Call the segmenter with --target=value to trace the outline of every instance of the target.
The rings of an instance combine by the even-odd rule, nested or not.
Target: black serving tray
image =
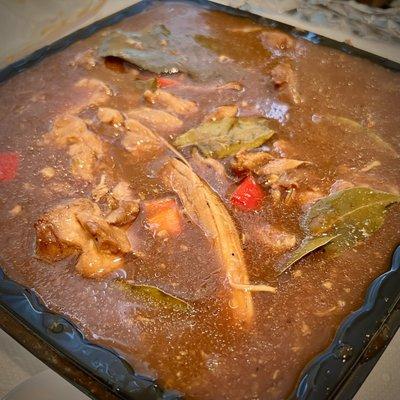
[[[33,291],[7,278],[0,268],[0,326],[36,356],[91,397],[95,399],[174,400],[184,397],[175,391],[165,391],[152,379],[136,374],[130,365],[120,356],[112,350],[90,343],[68,319],[49,311]],[[373,281],[368,290],[364,304],[341,324],[331,345],[306,366],[299,379],[297,386],[289,398],[295,400],[351,399],[359,388],[400,326],[400,245],[394,253],[391,268]],[[0,71],[0,82],[5,80],[31,66],[47,56],[91,35],[96,31],[142,11],[159,0],[144,0],[138,3],[75,32],[55,42],[8,66]],[[355,56],[366,58],[384,67],[400,71],[400,64],[352,47],[347,44],[325,38],[310,32],[299,31],[293,27],[240,10],[205,0],[180,0],[198,4],[208,9],[219,10],[235,15],[246,17],[264,25],[278,28],[315,43],[335,48]]]

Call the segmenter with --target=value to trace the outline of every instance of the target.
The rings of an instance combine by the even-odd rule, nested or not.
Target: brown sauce
[[[399,191],[400,114],[400,76],[366,60],[297,39],[275,45],[260,37],[267,29],[245,19],[180,3],[155,4],[149,10],[120,22],[116,28],[136,31],[155,24],[163,24],[169,29],[178,49],[199,72],[198,76],[183,74],[167,77],[180,82],[164,91],[196,103],[198,109],[190,114],[170,113],[183,123],[169,128],[153,121],[140,121],[170,143],[181,134],[198,125],[219,106],[236,105],[240,117],[259,116],[266,118],[275,133],[262,147],[262,151],[308,162],[287,177],[296,178],[295,197],[290,201],[286,187],[282,198],[274,198],[272,187],[257,179],[265,194],[261,209],[246,213],[231,204],[230,198],[243,177],[231,169],[232,156],[219,160],[227,173],[222,176],[195,160],[191,147],[181,150],[194,169],[221,198],[240,235],[250,283],[268,284],[277,288],[276,292],[252,293],[254,316],[249,326],[234,318],[225,276],[214,247],[201,228],[184,212],[179,198],[161,179],[163,168],[172,154],[165,147],[145,153],[128,152],[121,143],[124,127],[101,122],[98,117],[98,107],[109,107],[126,114],[142,107],[163,108],[148,103],[138,82],[153,78],[154,74],[114,58],[105,60],[95,54],[88,60],[81,55],[98,47],[105,33],[99,32],[45,59],[0,86],[0,143],[2,153],[18,152],[19,164],[15,179],[0,181],[0,219],[3,229],[0,239],[0,264],[9,277],[35,290],[51,310],[68,316],[93,342],[113,348],[127,358],[137,371],[157,378],[164,387],[180,390],[189,399],[282,399],[290,393],[306,363],[328,346],[343,318],[362,304],[366,290],[372,280],[388,268],[390,257],[399,240],[400,218],[398,203],[389,208],[381,228],[335,258],[319,250],[303,258],[285,273],[277,276],[275,267],[285,255],[296,248],[305,237],[300,221],[307,208],[307,195],[328,196],[332,186],[347,183],[395,194]],[[132,251],[123,252],[124,266],[98,278],[87,278],[76,272],[77,253],[52,263],[46,262],[35,254],[36,239],[35,224],[45,213],[69,199],[90,198],[102,175],[108,173],[113,183],[128,182],[134,197],[140,201],[140,210],[135,220],[122,228],[132,244]],[[69,145],[58,147],[43,141],[59,115],[79,115],[100,142],[105,156],[102,164],[94,164],[92,178],[82,179],[71,172]],[[174,236],[156,235],[149,227],[145,210],[146,202],[166,198],[177,200],[181,222],[180,234]],[[192,311],[177,311],[128,295],[113,284],[117,277],[154,286],[189,303]],[[332,122],[327,115],[348,118],[375,132],[385,143]],[[99,103],[91,97],[96,89],[75,85],[84,78],[102,81],[113,92]],[[282,83],[276,65],[288,64],[294,79]],[[220,90],[214,89],[230,82],[239,82],[245,90]],[[201,35],[197,47],[193,47],[193,35]]]

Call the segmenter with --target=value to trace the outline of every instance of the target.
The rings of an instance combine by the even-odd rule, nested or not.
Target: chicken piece
[[[101,215],[100,208],[94,203],[87,199],[77,199],[57,207],[43,215],[35,224],[36,232],[36,252],[39,258],[51,263],[65,258],[74,254],[80,254],[76,268],[84,277],[98,277],[110,272],[122,266],[123,262],[122,256],[130,251],[131,247],[126,235],[122,229],[109,225]]]
[[[136,218],[139,212],[139,206],[140,200],[135,198],[127,182],[119,182],[114,188],[111,193],[111,195],[116,202],[116,207],[109,212],[106,217],[106,221],[110,224],[120,226],[133,222]]]
[[[103,217],[94,215],[94,214],[84,211],[76,214],[76,218],[82,226],[94,239],[98,250],[113,254],[122,253],[128,253],[131,248],[130,244],[125,232],[120,228],[110,225]]]
[[[213,112],[206,116],[204,120],[207,121],[213,121],[220,120],[226,117],[234,117],[237,115],[238,111],[238,107],[235,105],[227,105],[225,106],[221,106],[216,108]]]
[[[106,174],[102,174],[100,178],[100,182],[92,189],[91,195],[95,202],[99,202],[109,191],[109,187],[106,183],[106,178],[107,178]]]
[[[231,165],[232,169],[238,172],[251,171],[258,175],[262,175],[266,176],[270,175],[274,175],[278,176],[289,170],[294,169],[306,162],[304,161],[284,158],[278,159],[273,158],[269,153],[261,152],[249,152],[245,151],[237,154]]]
[[[263,45],[267,50],[271,51],[274,55],[279,55],[288,50],[292,50],[295,46],[295,42],[293,38],[289,35],[283,32],[274,30],[264,31],[260,33],[260,38]]]
[[[153,156],[158,155],[163,148],[162,144],[157,140],[155,135],[151,130],[135,119],[130,118],[125,121],[126,130],[124,137],[121,142],[125,149],[135,156],[140,157],[147,155]]]
[[[115,270],[123,267],[124,263],[124,259],[121,254],[109,254],[105,252],[99,252],[94,241],[90,239],[86,244],[84,252],[82,252],[75,267],[76,271],[83,276],[87,278],[100,278]]]
[[[237,172],[254,171],[269,162],[273,157],[269,153],[263,152],[253,152],[243,151],[236,154],[234,159],[231,164],[232,169]]]
[[[232,81],[234,82],[230,82],[217,86],[216,89],[219,90],[227,90],[242,91],[244,90],[244,86],[239,82]]]
[[[111,89],[103,82],[97,79],[91,78],[83,78],[75,84],[75,87],[88,89],[89,98],[87,105],[99,105],[105,103],[113,93]]]
[[[74,175],[88,181],[92,181],[96,166],[98,166],[100,160],[104,157],[105,153],[103,142],[92,132],[88,130],[84,121],[78,117],[70,115],[57,117],[54,123],[51,131],[44,135],[44,144],[53,145],[60,148],[68,148],[68,153],[71,158],[71,170]]]
[[[299,104],[301,102],[301,98],[298,92],[297,88],[297,84],[294,72],[290,64],[286,63],[281,63],[276,66],[270,71],[271,78],[276,87],[278,88],[283,98],[287,98],[291,102],[295,104]]]
[[[292,234],[271,225],[263,225],[254,227],[251,231],[251,236],[254,240],[263,245],[267,247],[273,251],[278,253],[282,253],[291,249],[295,246],[297,241],[296,236]]]
[[[124,118],[122,114],[117,110],[112,108],[104,107],[100,107],[97,114],[99,119],[101,122],[110,124],[116,126],[121,126],[124,121]]]
[[[90,49],[83,52],[77,54],[73,61],[68,64],[74,67],[79,66],[84,68],[87,70],[91,70],[95,67],[97,62],[94,56],[94,49]]]
[[[60,260],[81,250],[84,245],[89,239],[88,235],[84,231],[75,216],[79,212],[85,211],[95,215],[100,215],[100,210],[98,206],[86,199],[78,199],[57,207],[43,215],[35,224],[36,232],[36,252],[39,258],[51,263]]]
[[[271,160],[266,164],[256,169],[255,172],[259,175],[270,175],[272,174],[279,175],[289,170],[294,169],[307,162],[299,160],[283,158],[281,159],[275,159]]]
[[[285,84],[292,85],[294,84],[295,79],[293,70],[289,63],[281,63],[277,65],[270,71],[270,73],[272,80],[277,87],[280,87]]]
[[[293,157],[295,150],[291,144],[288,141],[281,139],[277,140],[273,143],[273,151],[282,158],[289,157],[290,153]]]
[[[106,217],[107,222],[112,225],[120,226],[132,223],[136,218],[139,212],[139,200],[132,200],[128,201],[120,201],[118,207],[110,212]]]
[[[336,180],[332,185],[330,189],[330,194],[334,193],[347,189],[354,187],[354,184],[350,182],[340,179],[338,180]]]
[[[208,182],[212,182],[212,188],[218,193],[226,193],[231,182],[226,173],[224,165],[219,161],[210,157],[203,157],[195,147],[192,151],[191,165],[193,166],[195,170],[201,178]]]
[[[180,115],[187,115],[195,113],[199,110],[196,103],[192,101],[176,96],[165,91],[160,89],[156,90],[157,91],[146,90],[144,94],[145,99],[150,103],[156,105],[160,106],[170,112]]]
[[[41,175],[46,179],[50,179],[54,177],[56,175],[56,171],[53,167],[47,166],[49,167],[44,167],[44,168],[40,170]]]
[[[324,194],[318,190],[307,190],[299,193],[296,198],[299,203],[304,206],[308,206],[314,203],[321,198],[324,197]]]
[[[165,111],[159,110],[154,109],[146,107],[141,107],[131,111],[127,113],[128,118],[134,119],[145,125],[156,132],[171,132],[175,131],[181,127],[183,123],[180,119],[173,115]]]

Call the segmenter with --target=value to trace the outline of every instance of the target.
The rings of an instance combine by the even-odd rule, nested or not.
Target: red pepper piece
[[[0,181],[9,181],[15,178],[19,163],[19,154],[15,152],[4,152],[0,154]]]
[[[243,211],[252,211],[256,210],[260,208],[265,197],[265,193],[261,187],[257,183],[252,176],[248,176],[243,180],[233,193],[231,197],[231,204]]]
[[[161,76],[160,76],[156,78],[157,87],[161,88],[172,87],[178,85],[178,81],[177,80]]]

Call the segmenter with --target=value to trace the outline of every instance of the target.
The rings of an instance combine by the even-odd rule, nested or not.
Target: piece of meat
[[[94,78],[83,78],[76,83],[74,87],[86,89],[89,95],[88,100],[85,106],[92,105],[99,105],[105,103],[113,93],[111,89],[102,81]]]
[[[141,107],[131,111],[127,113],[128,118],[136,120],[158,133],[159,132],[171,132],[175,131],[181,127],[183,123],[180,119],[173,115],[165,111],[159,110],[154,109],[146,107]]]
[[[330,194],[334,193],[347,189],[354,187],[354,184],[350,182],[340,179],[338,180],[336,180],[332,185],[330,189]]]
[[[110,124],[116,126],[121,126],[124,121],[124,117],[123,117],[122,113],[115,109],[106,107],[99,107],[97,115],[99,119],[101,122]]]
[[[287,158],[291,157],[295,154],[295,150],[292,144],[291,144],[287,141],[283,139],[280,139],[273,142],[273,151],[282,158]]]
[[[78,199],[56,207],[52,210],[44,214],[35,224],[36,234],[36,252],[38,257],[48,262],[55,262],[81,250],[83,246],[88,239],[88,235],[83,231],[75,216],[78,212],[86,211],[96,215],[100,215],[100,209],[93,203],[86,199]]]
[[[297,241],[296,236],[272,225],[257,225],[250,231],[251,239],[253,239],[257,242],[267,247],[275,252],[280,253],[287,251],[291,249],[295,246]]]
[[[85,122],[78,117],[70,115],[56,117],[51,131],[44,135],[44,144],[51,145],[61,148],[67,148],[69,156],[71,157],[71,172],[76,176],[88,181],[92,181],[96,167],[101,163],[101,159],[105,156],[105,151],[103,143],[99,137],[88,129]]]
[[[279,55],[289,50],[294,49],[295,45],[294,38],[287,34],[283,32],[275,30],[271,30],[269,31],[265,31],[261,32],[259,36],[264,47],[275,55]]]
[[[124,147],[129,152],[136,157],[149,156],[156,156],[162,151],[163,147],[161,143],[157,140],[153,132],[148,128],[140,122],[132,118],[128,118],[125,122],[125,126],[127,129],[121,143]]]
[[[170,112],[180,115],[189,115],[198,112],[198,107],[196,103],[192,101],[176,96],[165,91],[160,89],[155,90],[157,91],[146,90],[144,94],[145,99],[150,103],[161,107],[165,109]]]
[[[112,254],[117,254],[118,252],[127,253],[130,251],[130,244],[124,231],[120,228],[110,225],[104,218],[85,211],[83,211],[76,214],[77,219],[85,230],[92,236],[96,243],[96,247],[101,251],[105,251]]]
[[[129,252],[131,248],[125,232],[121,229],[108,224],[101,214],[100,208],[93,202],[87,199],[82,198],[73,200],[56,207],[42,216],[35,225],[36,231],[36,253],[39,258],[50,263],[55,262],[75,254],[79,256],[76,268],[84,277],[100,277],[123,265],[123,254]]]
[[[46,179],[50,179],[54,177],[56,175],[56,171],[53,167],[47,166],[49,167],[45,167],[40,170],[41,175]]]
[[[79,66],[84,68],[88,70],[91,70],[96,66],[97,62],[94,56],[94,50],[92,49],[88,49],[90,50],[87,50],[77,54],[74,59],[69,65],[70,65],[74,67]]]
[[[220,85],[215,88],[218,90],[227,90],[242,91],[244,90],[244,86],[239,82],[231,81],[233,82],[228,82],[224,84]]]
[[[234,117],[237,115],[238,111],[238,107],[235,105],[224,105],[226,106],[221,106],[216,108],[215,110],[205,117],[204,121],[214,121],[222,119],[226,117]]]
[[[307,162],[299,160],[283,158],[281,159],[275,159],[271,160],[266,164],[257,168],[254,172],[260,175],[270,175],[272,174],[279,175],[289,170],[294,169],[306,163]]]
[[[212,188],[218,193],[226,193],[231,182],[226,173],[224,165],[219,161],[210,157],[203,157],[195,147],[192,151],[191,165],[193,166],[195,170],[201,178],[208,182],[212,182]]]
[[[301,192],[297,194],[296,199],[302,206],[308,206],[314,203],[321,198],[325,196],[324,195],[321,191],[317,190],[307,190]]]
[[[243,151],[236,154],[231,164],[231,168],[236,172],[240,172],[252,171],[254,172],[274,158],[268,153],[264,152],[253,152]]]
[[[280,63],[273,68],[270,72],[271,78],[276,87],[280,92],[283,98],[287,98],[291,102],[295,104],[299,104],[301,102],[301,98],[298,92],[297,87],[297,80],[295,76],[294,72],[290,64],[286,63]]]
[[[107,214],[106,219],[107,222],[112,225],[120,226],[132,223],[136,218],[139,212],[139,200],[131,200],[127,201],[119,201],[118,207]]]
[[[290,64],[286,63],[280,63],[274,67],[270,72],[271,78],[275,85],[279,87],[285,84],[289,84],[290,85],[294,84],[295,79],[293,70]]]
[[[133,222],[136,218],[139,212],[139,208],[140,200],[135,197],[132,191],[127,182],[122,181],[117,184],[113,189],[110,194],[115,201],[115,205],[111,211],[107,214],[106,219],[107,222],[113,225],[121,226]]]
[[[123,267],[124,263],[124,257],[120,254],[111,254],[104,252],[99,252],[94,241],[95,240],[89,240],[85,247],[85,251],[80,256],[75,267],[76,271],[83,276],[87,278],[100,278],[110,273],[115,270]]]

